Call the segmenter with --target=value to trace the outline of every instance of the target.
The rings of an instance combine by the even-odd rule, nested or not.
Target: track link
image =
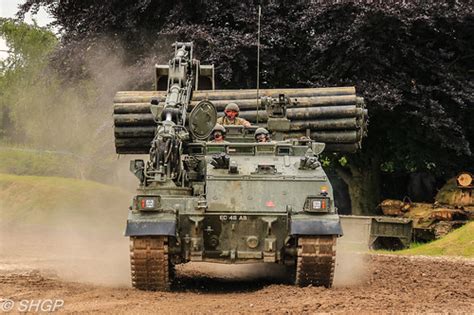
[[[130,237],[130,251],[131,273],[132,283],[133,287],[143,290],[160,291],[167,291],[170,287],[170,279],[172,279],[173,273],[173,267],[169,260],[168,251],[168,236],[141,236],[139,237]]]
[[[297,256],[295,282],[298,286],[305,286],[310,285],[330,287],[332,286],[335,265],[336,245],[336,236],[332,235],[325,235],[321,236],[302,236],[298,238]]]

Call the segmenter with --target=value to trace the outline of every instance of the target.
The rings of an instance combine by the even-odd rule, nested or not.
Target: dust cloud
[[[74,215],[66,215],[50,218],[50,226],[44,226],[19,224],[3,227],[0,232],[0,269],[21,270],[37,269],[49,274],[66,280],[110,286],[130,286],[129,245],[128,238],[123,236],[123,229],[125,225],[126,209],[117,205],[113,210],[93,209],[84,218],[74,214],[75,210],[71,209],[63,210]],[[282,265],[274,264],[219,264],[202,262],[177,265],[178,278],[216,279],[224,281],[279,283],[289,284],[289,269]],[[344,287],[363,286],[368,278],[369,259],[366,254],[341,249],[337,251],[335,272],[334,287]]]
[[[39,269],[49,274],[66,280],[112,286],[130,286],[129,245],[128,238],[123,236],[123,229],[125,225],[126,209],[118,206],[112,211],[107,211],[102,215],[98,214],[105,209],[95,209],[83,218],[75,215],[51,218],[51,226],[26,225],[18,224],[2,228],[0,232],[0,269],[23,270]],[[239,281],[250,282],[255,281],[269,283],[282,283],[289,284],[289,269],[282,265],[274,264],[231,264],[199,263],[195,262],[177,266],[178,277],[182,278],[219,279],[219,281]],[[341,287],[363,286],[368,278],[369,259],[366,254],[341,249],[337,251],[334,286]],[[75,213],[70,209],[63,209],[68,213]]]
[[[336,263],[334,281],[334,287],[344,287],[359,286],[364,285],[367,280],[369,275],[368,271],[369,267],[369,258],[367,254],[342,249],[337,251],[336,258]]]
[[[1,231],[0,236],[2,242],[0,249],[1,258],[0,263],[0,269],[15,270],[39,270],[48,275],[71,281],[116,286],[129,285],[128,243],[125,237],[120,238],[99,233],[94,233],[74,227],[67,230],[53,229],[43,230],[35,228],[22,230],[17,228],[14,232],[8,229]]]
[[[266,283],[278,283],[291,284],[290,269],[283,265],[268,263],[263,264],[259,263],[255,264],[228,264],[200,263],[196,262],[178,266],[177,267],[178,274],[182,277],[209,278],[218,279],[222,281],[242,281],[246,282],[255,281],[263,281]],[[333,286],[337,288],[344,287],[350,287],[365,286],[369,277],[370,257],[364,253],[348,249],[343,246],[336,250],[336,261],[334,281]]]
[[[156,43],[156,51],[150,51],[149,56],[140,56],[140,60],[135,63],[130,63],[125,50],[119,46],[117,42],[106,38],[98,40],[92,44],[87,42],[79,45],[88,45],[77,56],[73,56],[67,65],[68,70],[75,69],[75,73],[61,73],[50,65],[32,72],[31,79],[20,81],[10,89],[8,102],[6,125],[0,127],[5,132],[9,144],[39,151],[57,152],[73,157],[76,161],[70,165],[78,179],[88,179],[114,185],[122,185],[118,171],[124,166],[116,163],[117,157],[114,146],[113,113],[113,97],[118,90],[153,90],[154,78],[154,64],[169,59],[171,39],[158,37]]]
[[[87,182],[77,182],[70,188],[52,184],[44,187],[38,187],[38,183],[19,184],[15,183],[0,188],[0,269],[30,269],[48,270],[54,275],[68,280],[108,285],[130,285],[128,238],[123,236],[127,213],[127,208],[137,183],[131,174],[126,175],[123,170],[128,170],[128,159],[117,160],[114,148],[112,108],[114,94],[118,90],[128,88],[139,82],[153,82],[153,64],[146,64],[148,75],[143,80],[144,65],[124,65],[123,50],[104,40],[88,50],[82,66],[89,77],[71,81],[61,77],[52,69],[42,69],[30,82],[20,82],[16,88],[19,92],[9,111],[15,131],[11,140],[13,144],[50,152],[67,153],[76,157],[73,167],[77,178],[92,180],[127,189],[111,188],[96,189]]]
[[[0,269],[19,270],[26,270],[37,269],[50,275],[72,281],[115,286],[129,286],[130,281],[129,277],[128,240],[123,234],[126,220],[128,196],[117,195],[114,200],[109,196],[105,195],[106,200],[101,200],[99,196],[95,197],[87,196],[88,200],[83,200],[75,208],[57,204],[52,209],[41,209],[22,211],[18,211],[18,217],[8,222],[0,220]],[[37,217],[42,215],[46,218],[42,220],[30,219],[28,217]],[[7,211],[2,208],[0,213]]]

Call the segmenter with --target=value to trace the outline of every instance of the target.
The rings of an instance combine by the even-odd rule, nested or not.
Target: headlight
[[[329,198],[313,197],[308,197],[305,203],[304,210],[308,212],[317,212],[324,213],[329,212],[330,206],[330,200]]]
[[[141,210],[145,211],[150,210],[158,210],[160,207],[160,197],[158,196],[137,196],[135,200],[135,209],[137,210]]]

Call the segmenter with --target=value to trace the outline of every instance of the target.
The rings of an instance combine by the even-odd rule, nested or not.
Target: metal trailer
[[[362,216],[340,215],[341,223],[343,232],[343,236],[338,241],[341,247],[358,250],[375,249],[391,249],[395,250],[409,247],[413,234],[412,220],[405,218],[397,218],[382,216]]]

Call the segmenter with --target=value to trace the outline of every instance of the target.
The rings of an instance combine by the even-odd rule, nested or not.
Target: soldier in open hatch
[[[272,142],[270,138],[270,135],[267,129],[263,128],[258,128],[255,132],[255,138],[256,142],[261,143],[265,143]]]
[[[246,127],[251,126],[250,122],[242,118],[238,117],[240,109],[236,103],[228,103],[225,108],[224,112],[225,116],[217,119],[217,123],[223,125],[223,126],[228,125],[241,125]]]
[[[227,143],[227,141],[225,141],[226,130],[222,125],[218,124],[216,124],[212,131],[211,136],[211,141],[209,142],[216,143]]]

